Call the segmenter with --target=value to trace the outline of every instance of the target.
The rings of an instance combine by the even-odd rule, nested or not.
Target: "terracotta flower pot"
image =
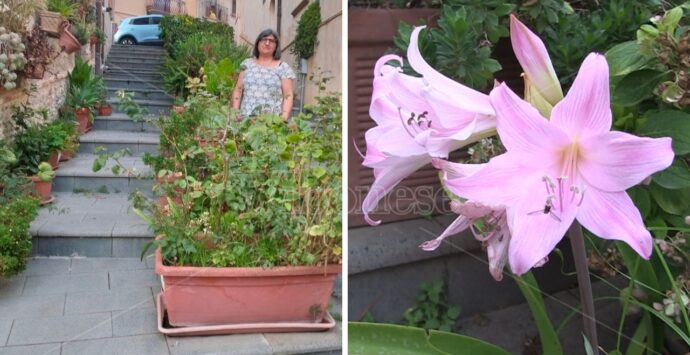
[[[73,156],[73,152],[65,150],[62,150],[60,153],[60,159],[59,161],[61,162],[70,160]]]
[[[173,111],[179,114],[185,113],[184,112],[186,107],[182,106],[173,105],[172,107]]]
[[[112,115],[113,110],[112,106],[108,105],[104,106],[100,106],[99,109],[99,115],[102,116],[108,116]]]
[[[39,22],[41,31],[43,31],[57,38],[60,34],[61,29],[61,25],[64,21],[60,14],[56,12],[46,11],[40,11],[38,12],[40,20]]]
[[[92,34],[89,38],[89,43],[92,45],[94,45],[98,43],[99,41],[97,36],[93,35]]]
[[[54,151],[48,160],[48,162],[51,166],[53,170],[57,170],[59,167],[60,156],[60,152],[58,151]]]
[[[77,51],[82,47],[78,39],[69,31],[70,27],[69,23],[65,22],[63,25],[63,29],[60,35],[59,44],[62,50],[69,54],[73,53]]]
[[[242,268],[188,267],[163,266],[161,252],[156,250],[156,273],[163,277],[164,288],[162,293],[170,324],[174,326],[187,326],[283,322],[318,323],[322,321],[327,311],[335,277],[341,270],[341,265],[279,267],[268,269],[258,267]]]
[[[45,71],[45,65],[41,63],[31,64],[33,63],[29,63],[25,66],[24,71],[24,73],[27,78],[34,79],[43,79]]]
[[[47,182],[42,181],[36,176],[30,176],[29,178],[34,184],[34,189],[42,204],[43,203],[49,202],[52,198],[51,194],[52,190],[52,180]]]
[[[88,130],[89,118],[90,112],[88,108],[78,108],[80,109],[75,109],[76,119],[77,117],[78,129],[78,133],[81,134],[85,134]]]

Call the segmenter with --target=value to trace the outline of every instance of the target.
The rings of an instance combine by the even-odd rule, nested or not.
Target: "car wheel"
[[[125,38],[120,39],[119,44],[124,45],[135,45],[136,43],[133,38],[129,37],[125,37]]]

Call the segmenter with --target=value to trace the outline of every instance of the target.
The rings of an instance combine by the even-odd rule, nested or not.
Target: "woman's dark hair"
[[[259,57],[259,52],[258,47],[261,40],[267,37],[272,36],[276,39],[276,46],[273,54],[273,58],[277,60],[281,59],[280,41],[278,35],[275,30],[269,29],[265,29],[258,35],[254,45],[253,52],[254,57],[257,58]]]

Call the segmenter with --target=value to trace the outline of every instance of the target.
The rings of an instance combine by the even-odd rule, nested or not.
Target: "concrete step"
[[[123,65],[121,66],[108,66],[104,74],[107,76],[118,75],[125,75],[130,78],[138,78],[142,80],[146,80],[150,77],[141,77],[142,75],[149,76],[154,76],[149,79],[162,79],[159,69],[154,67],[133,67],[130,65]]]
[[[157,54],[161,54],[165,52],[165,49],[161,46],[129,46],[114,44],[111,48],[109,54],[127,54],[140,53]]]
[[[134,93],[134,99],[159,101],[174,100],[174,96],[170,95],[166,91],[159,89],[155,89],[148,87],[150,88],[134,89],[129,88],[124,91]],[[108,87],[108,97],[116,97],[116,92],[121,88],[112,88]]]
[[[107,56],[106,60],[123,61],[127,62],[133,60],[147,60],[163,62],[165,58],[165,53],[156,53],[152,54],[140,53],[111,53]]]
[[[125,90],[139,89],[164,90],[164,81],[160,78],[149,80],[142,80],[138,78],[124,77],[114,77],[110,76],[105,78],[105,81],[107,88],[116,90],[119,89],[127,89]]]
[[[156,133],[160,130],[154,125],[147,122],[135,122],[128,116],[124,113],[114,113],[110,116],[96,116],[94,123],[94,130],[126,131],[139,132],[152,132]]]
[[[36,218],[31,225],[30,232],[33,238],[33,254],[43,256],[76,256],[103,257],[139,257],[143,246],[153,238],[153,232],[146,223],[133,212],[127,194],[121,193],[86,193],[56,192],[52,208],[42,208]]]
[[[135,99],[134,102],[141,106],[142,109],[146,109],[149,114],[156,115],[168,115],[170,111],[173,101],[172,99],[164,100],[147,100]],[[123,113],[124,111],[118,107],[119,99],[114,97],[111,97],[106,100],[113,106],[113,112]]]
[[[101,146],[106,148],[108,152],[113,152],[122,149],[129,149],[133,156],[143,156],[145,152],[154,153],[158,153],[159,134],[154,132],[136,132],[126,131],[104,130],[94,130],[80,137],[80,146],[79,153],[88,154],[93,154],[96,147]]]
[[[127,156],[120,159],[121,164],[128,170],[123,170],[118,174],[114,174],[111,169],[116,163],[110,158],[104,168],[97,172],[93,172],[92,167],[97,155],[83,153],[66,162],[62,162],[58,170],[53,184],[53,191],[60,192],[89,192],[130,193],[137,190],[142,191],[145,195],[152,196],[153,183],[151,169],[144,164],[141,156]]]
[[[105,65],[110,69],[119,69],[123,71],[125,70],[130,71],[151,70],[156,71],[160,71],[163,63],[159,62],[114,62],[108,61]]]

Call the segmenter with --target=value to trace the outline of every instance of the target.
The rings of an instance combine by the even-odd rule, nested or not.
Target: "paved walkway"
[[[317,333],[276,333],[197,337],[167,337],[157,332],[154,296],[160,291],[160,280],[153,270],[153,261],[151,257],[142,262],[136,258],[38,258],[30,259],[26,271],[12,279],[0,279],[0,355],[11,354],[253,354],[298,354],[303,353],[340,354],[342,328],[340,321],[332,331]],[[336,296],[332,298],[330,311],[338,321],[342,317],[340,291],[336,291]]]

